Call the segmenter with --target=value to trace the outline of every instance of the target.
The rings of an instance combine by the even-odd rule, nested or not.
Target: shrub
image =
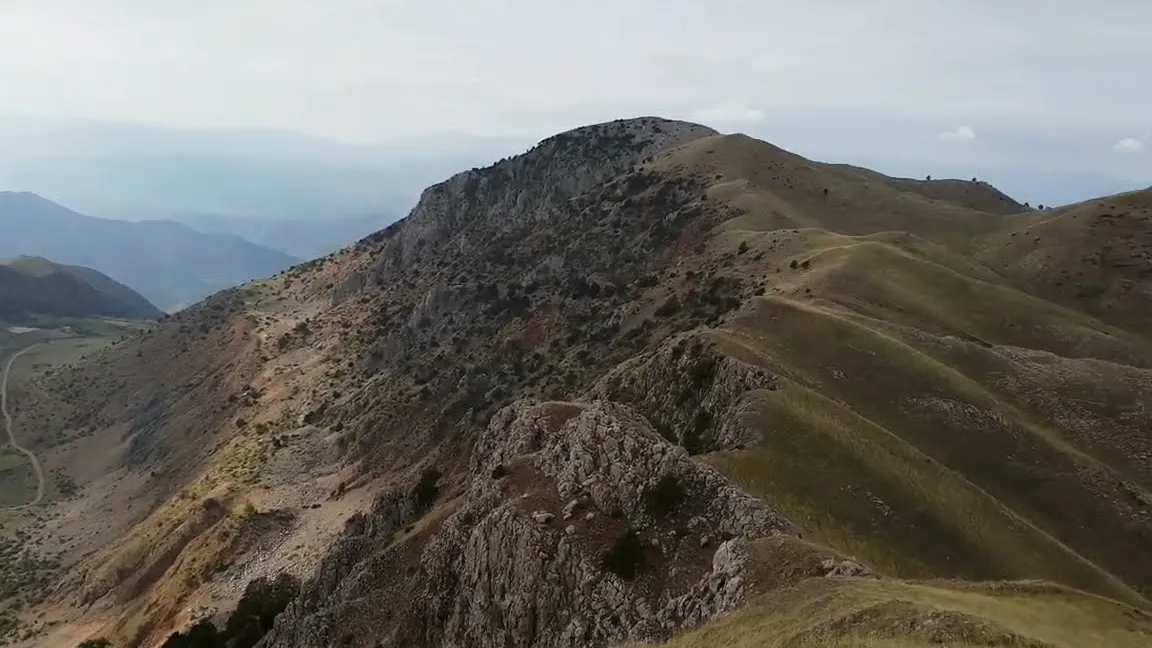
[[[301,582],[295,577],[288,574],[281,574],[274,580],[259,578],[250,582],[236,608],[226,623],[223,637],[231,648],[252,648],[271,629],[274,620],[298,594]]]
[[[717,359],[713,356],[708,356],[703,358],[693,366],[690,372],[691,384],[692,389],[697,391],[703,388],[714,378],[717,367]]]
[[[439,493],[439,487],[438,482],[442,474],[436,467],[432,466],[427,468],[422,471],[420,478],[414,490],[414,494],[417,504],[421,508],[425,508],[431,505],[436,499]]]
[[[648,511],[654,516],[661,518],[666,517],[677,512],[686,495],[685,489],[674,475],[666,475],[658,481],[656,485],[649,489],[645,494],[645,501]]]
[[[712,416],[710,412],[704,409],[700,409],[697,413],[694,419],[692,427],[688,429],[684,436],[682,444],[687,451],[691,454],[698,454],[703,451],[703,440],[704,434],[712,422]]]
[[[111,648],[112,646],[111,642],[104,638],[87,639],[80,643],[76,648]]]
[[[160,648],[217,648],[225,646],[226,637],[221,635],[213,623],[207,619],[203,619],[183,633],[173,633]]]
[[[645,549],[639,535],[631,529],[617,540],[602,556],[602,563],[604,568],[625,579],[633,579],[646,567]]]

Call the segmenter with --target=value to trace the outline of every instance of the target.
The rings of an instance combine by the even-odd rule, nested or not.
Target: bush
[[[635,530],[631,529],[617,540],[609,550],[605,552],[602,558],[602,563],[605,569],[625,579],[634,579],[646,566],[645,549],[643,543]]]
[[[299,580],[288,574],[281,574],[275,579],[257,578],[249,583],[236,608],[230,616],[222,632],[208,619],[203,619],[184,632],[172,633],[161,648],[253,648],[273,626],[274,620],[298,594],[300,586]],[[111,648],[109,643],[91,645],[81,644],[80,648]]]
[[[659,518],[666,517],[677,512],[686,495],[686,491],[674,475],[666,475],[654,486],[645,493],[645,502],[649,513]]]
[[[417,504],[420,508],[425,508],[431,505],[436,499],[439,493],[439,489],[438,482],[441,476],[441,472],[435,466],[424,469],[414,491]]]
[[[695,416],[692,427],[685,433],[682,445],[689,453],[694,455],[700,453],[704,450],[703,443],[704,434],[708,429],[712,422],[712,416],[710,412],[704,409],[700,409]]]
[[[259,578],[249,583],[235,610],[229,618],[221,637],[230,648],[253,648],[272,627],[274,620],[298,594],[301,582],[295,577],[288,574],[281,574],[274,580]]]
[[[87,639],[80,643],[76,648],[111,648],[112,645],[110,641],[104,638]]]
[[[222,636],[212,622],[207,619],[203,619],[193,626],[186,633],[173,633],[160,648],[220,648],[225,646],[226,637]]]

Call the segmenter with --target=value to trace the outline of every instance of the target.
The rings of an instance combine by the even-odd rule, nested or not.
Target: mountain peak
[[[690,122],[653,116],[643,116],[639,117],[620,119],[583,126],[561,132],[546,139],[544,141],[569,139],[580,137],[631,137],[644,140],[676,139],[686,141],[703,137],[718,135],[719,133],[710,127]]]

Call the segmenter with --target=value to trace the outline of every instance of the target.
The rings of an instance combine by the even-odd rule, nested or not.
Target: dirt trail
[[[19,444],[15,436],[14,427],[8,407],[8,384],[11,367],[20,356],[40,345],[34,344],[20,350],[9,358],[4,366],[2,378],[0,382],[0,410],[3,416],[8,442],[15,450],[25,455],[29,460],[33,468],[37,481],[37,490],[35,498],[30,502],[20,505],[2,508],[0,511],[9,511],[38,506],[45,496],[45,480],[42,467],[38,459],[33,452]]]

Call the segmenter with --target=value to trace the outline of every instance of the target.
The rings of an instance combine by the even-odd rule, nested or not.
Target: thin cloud
[[[761,110],[737,103],[726,103],[695,111],[692,116],[696,120],[707,123],[749,124],[761,122],[765,119],[765,114]]]
[[[975,131],[971,126],[961,125],[952,130],[942,132],[937,135],[938,140],[949,142],[969,142],[975,140],[977,136]]]
[[[1144,142],[1139,139],[1133,138],[1124,138],[1117,142],[1113,148],[1114,152],[1124,154],[1141,153],[1145,148]]]

